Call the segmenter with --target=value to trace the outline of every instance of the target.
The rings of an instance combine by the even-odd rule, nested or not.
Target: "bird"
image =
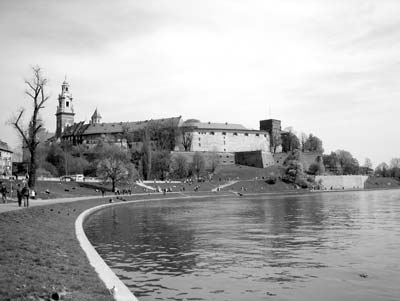
[[[365,273],[362,273],[358,275],[363,278],[367,278],[368,276],[369,275]]]
[[[117,291],[116,286],[115,288],[115,284],[111,289],[109,289],[110,294],[113,296],[115,296],[115,295]]]

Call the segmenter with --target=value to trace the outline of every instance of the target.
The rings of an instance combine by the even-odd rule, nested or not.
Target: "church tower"
[[[100,114],[98,113],[97,108],[96,109],[91,117],[91,124],[96,124],[100,123],[101,119],[102,118]]]
[[[58,97],[58,105],[56,113],[56,138],[60,138],[65,128],[66,127],[74,124],[74,117],[75,113],[74,113],[72,101],[73,99],[71,94],[69,91],[69,85],[65,78],[62,84],[62,90]]]

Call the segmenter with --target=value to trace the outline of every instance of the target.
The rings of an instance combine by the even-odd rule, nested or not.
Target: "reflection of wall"
[[[363,189],[365,183],[368,178],[368,176],[355,175],[346,175],[342,176],[316,176],[315,178],[316,182],[322,181],[322,185],[327,189]]]

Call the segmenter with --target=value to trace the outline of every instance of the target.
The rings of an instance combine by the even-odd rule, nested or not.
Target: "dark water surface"
[[[85,230],[90,240],[105,261],[140,300],[400,300],[400,190],[391,191],[326,193],[298,196],[260,196],[249,198],[184,199],[173,201],[144,202],[112,207],[95,213],[85,222]]]

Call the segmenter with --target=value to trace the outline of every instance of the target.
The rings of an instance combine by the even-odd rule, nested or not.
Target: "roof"
[[[98,113],[97,108],[96,109],[93,114],[91,118],[101,118],[101,115]]]
[[[219,130],[243,130],[248,131],[251,130],[246,128],[242,125],[240,124],[226,123],[228,122],[224,123],[201,122],[197,121],[191,122],[189,120],[184,123],[184,127],[185,126],[193,127],[199,129],[212,130],[210,129]]]
[[[130,132],[137,131],[146,127],[155,125],[167,127],[168,126],[180,126],[181,116],[178,117],[176,117],[161,119],[154,119],[142,121],[132,122],[123,122],[86,124],[85,125],[83,121],[66,128],[64,131],[63,136],[89,135],[104,134],[109,134],[122,133],[125,129]]]
[[[9,147],[7,143],[0,140],[0,150],[8,152],[13,153]]]

